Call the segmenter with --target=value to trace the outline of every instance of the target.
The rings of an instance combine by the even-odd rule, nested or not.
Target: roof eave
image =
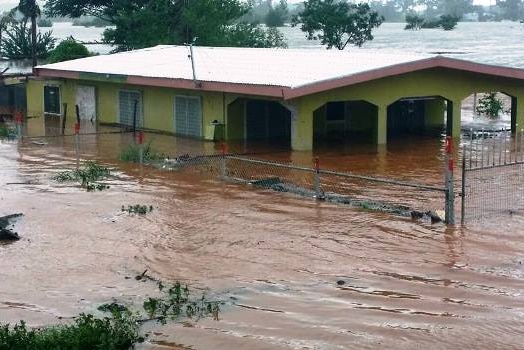
[[[499,77],[524,80],[524,69],[506,67],[484,64],[441,56],[438,56],[429,58],[385,67],[359,73],[339,78],[309,84],[296,87],[284,91],[284,100],[288,100],[325,91],[366,82],[392,76],[399,75],[431,68],[445,68],[495,76]]]
[[[278,98],[283,98],[286,90],[290,87],[265,85],[206,81],[197,81],[197,85],[194,80],[153,77],[133,76],[125,76],[124,81],[120,81],[120,83],[135,85],[161,87],[196,91],[223,92],[245,95],[251,95]],[[109,74],[72,71],[51,69],[47,68],[35,68],[36,76],[50,78],[61,78],[78,80],[89,79],[81,77],[83,73],[97,75],[101,77],[100,81],[104,81],[104,76],[110,76]],[[105,81],[112,82],[109,78]]]

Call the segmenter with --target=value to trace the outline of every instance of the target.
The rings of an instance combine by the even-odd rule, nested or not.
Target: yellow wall
[[[441,69],[431,69],[377,80],[322,92],[286,101],[285,105],[292,110],[292,147],[296,150],[310,150],[313,146],[313,115],[315,110],[330,101],[352,101],[363,100],[378,106],[375,138],[379,144],[387,143],[387,106],[401,98],[414,97],[441,96],[453,103],[452,135],[456,137],[460,135],[460,112],[462,100],[475,92],[500,91],[517,98],[517,122],[520,128],[524,127],[524,84],[516,80],[486,76],[464,72]],[[88,85],[97,87],[98,111],[99,121],[107,123],[117,123],[118,91],[123,88],[143,91],[144,128],[174,132],[173,123],[174,95],[197,95],[202,97],[203,125],[201,134],[205,136],[206,128],[214,118],[226,124],[226,137],[230,139],[239,138],[244,132],[243,106],[231,102],[241,96],[219,92],[200,92],[151,87],[124,85],[116,77],[114,82],[87,80],[49,80],[61,85],[62,102],[68,103],[69,117],[74,111],[76,85]],[[43,115],[43,80],[30,80],[27,85],[28,115]]]
[[[27,85],[27,102],[29,115],[36,116],[44,116],[43,97],[43,85],[48,84],[60,85],[61,103],[68,103],[68,117],[74,117],[76,85],[92,86],[96,87],[98,121],[104,123],[118,123],[118,95],[120,90],[133,90],[142,92],[143,106],[144,128],[149,129],[175,133],[174,118],[174,99],[176,95],[200,96],[202,103],[203,122],[201,135],[205,135],[206,127],[214,120],[218,120],[223,123],[225,122],[224,113],[224,103],[228,101],[225,95],[220,92],[200,92],[196,93],[183,90],[164,88],[136,86],[96,81],[72,80],[43,80],[31,79]]]

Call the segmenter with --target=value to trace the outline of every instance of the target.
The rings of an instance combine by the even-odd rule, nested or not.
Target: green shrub
[[[441,16],[440,17],[440,25],[443,29],[447,31],[455,29],[460,19],[460,17],[453,15],[443,15]]]
[[[52,178],[58,182],[73,182],[77,181],[80,183],[81,187],[85,188],[88,192],[93,191],[100,191],[109,188],[109,186],[97,182],[110,176],[110,170],[107,168],[102,166],[95,162],[91,161],[87,161],[82,168],[76,169],[75,170],[62,172]]]
[[[416,14],[407,14],[405,19],[406,21],[405,30],[417,30],[421,29],[424,22],[424,17],[420,16]]]
[[[476,111],[479,115],[484,115],[490,118],[495,119],[499,117],[504,110],[504,106],[502,101],[496,96],[497,94],[496,92],[492,92],[479,99],[478,104]]]
[[[0,325],[0,350],[48,350],[52,349],[69,350],[90,350],[94,349],[115,350],[127,350],[137,343],[143,341],[139,334],[139,325],[136,317],[129,312],[113,312],[111,317],[96,318],[92,315],[81,314],[75,320],[73,324],[34,329],[29,329],[23,321],[13,326],[7,325]]]
[[[136,144],[129,144],[126,148],[122,149],[119,155],[119,160],[127,162],[138,163],[140,162],[140,145]],[[143,162],[146,162],[158,160],[165,158],[165,155],[154,150],[151,145],[153,141],[149,141],[147,144],[143,145]]]
[[[13,128],[2,125],[0,125],[0,139],[4,139],[11,140],[15,139],[17,137],[17,133],[15,129]]]
[[[50,54],[49,63],[54,63],[71,60],[87,57],[92,55],[84,45],[75,41],[74,39],[66,39],[61,42]]]
[[[40,27],[51,27],[53,26],[53,22],[50,19],[46,18],[39,18],[37,24]]]
[[[9,26],[7,30],[4,31],[5,34],[1,40],[2,54],[4,56],[11,59],[18,59],[31,58],[32,49],[31,48],[31,29],[26,19],[22,21],[15,23]],[[52,32],[50,31],[43,33],[39,31],[37,34],[37,42],[36,49],[37,57],[42,58],[46,58],[55,45],[56,39],[52,36]]]
[[[441,24],[439,19],[434,18],[432,19],[425,19],[421,26],[421,28],[426,29],[432,29],[439,28]]]

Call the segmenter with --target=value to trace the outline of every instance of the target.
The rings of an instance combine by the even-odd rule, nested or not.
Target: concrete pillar
[[[447,100],[446,121],[446,127],[447,135],[456,138],[460,138],[461,132],[461,110],[462,100],[458,99],[453,100]]]
[[[519,132],[524,129],[524,96],[511,97],[511,128],[512,132]]]
[[[441,98],[436,98],[434,99],[429,99],[425,101],[425,129],[428,130],[441,128],[445,123],[445,119],[446,105],[445,101]]]
[[[387,143],[387,105],[379,105],[378,107],[377,118],[376,138],[376,142],[379,146]]]
[[[308,151],[313,149],[313,115],[314,109],[310,106],[304,103],[305,104],[291,105],[286,106],[291,112],[291,142],[292,150],[297,151]]]

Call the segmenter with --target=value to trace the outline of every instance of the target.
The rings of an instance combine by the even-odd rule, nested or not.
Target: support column
[[[445,118],[446,106],[445,101],[441,98],[436,98],[434,99],[429,99],[425,101],[425,129],[427,130],[440,129],[445,123]]]
[[[461,132],[461,110],[462,100],[447,100],[446,121],[446,134],[455,138],[460,138]]]
[[[518,96],[516,97],[511,97],[511,129],[513,133],[518,132],[524,129],[524,96]]]
[[[291,112],[291,142],[292,150],[299,151],[308,151],[313,149],[313,108],[302,104],[297,106],[293,105],[285,105]]]
[[[381,145],[387,144],[387,105],[380,105],[378,106],[377,117],[376,140],[376,144]]]

